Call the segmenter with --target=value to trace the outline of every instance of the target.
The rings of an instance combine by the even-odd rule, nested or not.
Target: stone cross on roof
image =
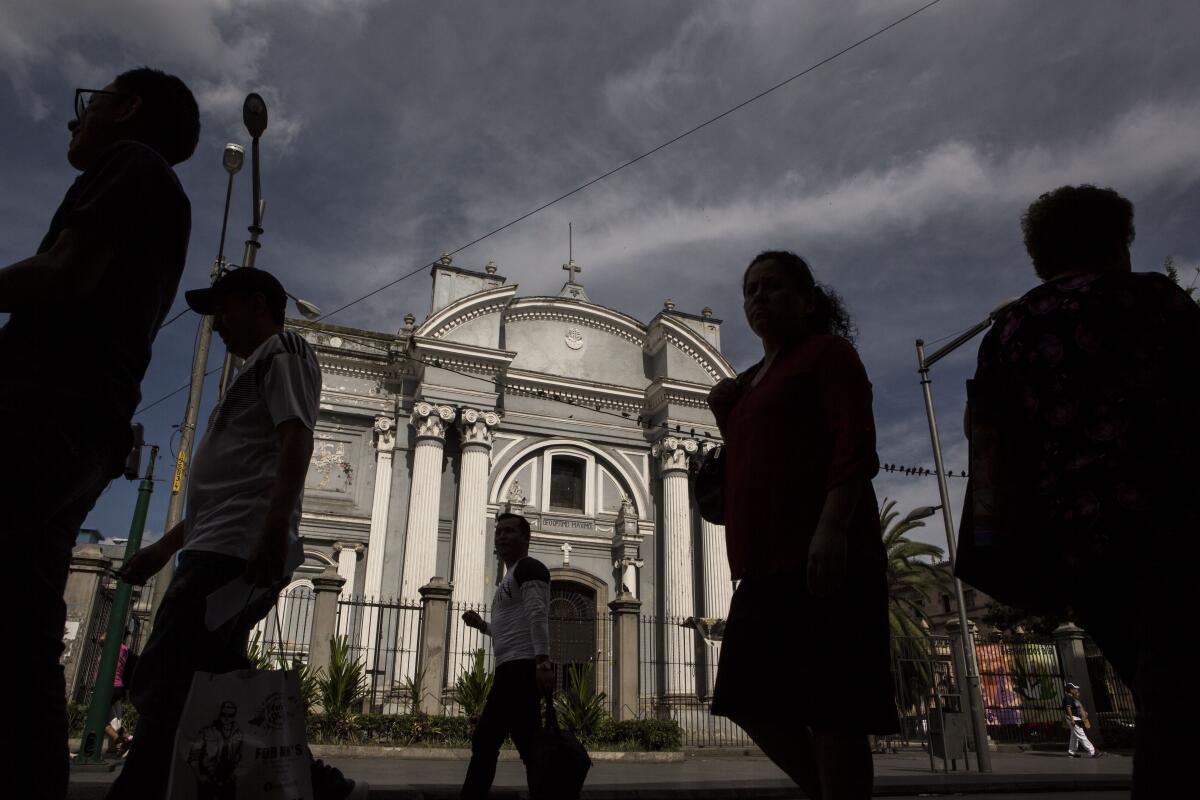
[[[578,266],[574,260],[570,259],[568,263],[562,266],[563,270],[568,271],[569,275],[568,283],[572,284],[576,283],[575,276],[582,271],[582,268]]]

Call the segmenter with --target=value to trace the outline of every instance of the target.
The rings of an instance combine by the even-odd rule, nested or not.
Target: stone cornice
[[[422,323],[415,332],[415,336],[424,338],[439,339],[443,338],[454,329],[474,319],[494,313],[500,313],[510,302],[517,289],[516,284],[499,286],[463,297],[435,313]]]
[[[679,349],[692,358],[717,382],[726,377],[736,377],[736,371],[722,354],[695,331],[667,315],[660,314],[651,325],[645,348],[649,352],[653,353],[666,343]]]
[[[640,413],[643,405],[643,392],[633,388],[593,382],[519,370],[510,370],[504,379],[505,391],[510,394],[534,397],[550,397],[554,395],[586,405],[594,406],[598,404],[607,408]]]
[[[504,317],[505,324],[527,320],[553,320],[576,323],[612,334],[639,346],[645,345],[646,328],[635,319],[608,308],[594,304],[565,298],[532,297],[518,299],[510,303]]]
[[[490,374],[504,372],[517,354],[516,352],[482,347],[443,340],[421,337],[415,337],[413,341],[413,356],[426,366],[434,366],[445,365],[448,369],[458,371],[462,370],[479,372]]]
[[[711,387],[706,385],[660,378],[650,385],[645,392],[645,407],[651,415],[669,405],[673,405],[691,408],[708,409],[707,397]]]

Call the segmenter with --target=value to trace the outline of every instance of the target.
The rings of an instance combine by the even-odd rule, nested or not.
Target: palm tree
[[[929,621],[924,609],[925,598],[931,594],[949,591],[952,579],[949,572],[937,565],[944,551],[936,545],[913,541],[906,534],[925,525],[921,518],[930,515],[931,509],[915,510],[900,520],[894,502],[885,498],[880,514],[880,528],[887,556],[888,613],[897,692],[897,709],[903,719],[923,707],[933,682],[932,649],[929,639]]]
[[[899,514],[895,509],[896,501],[885,499],[880,514],[880,528],[887,556],[887,579],[889,602],[889,625],[893,639],[900,638],[928,639],[928,618],[924,610],[924,599],[931,594],[950,590],[952,576],[936,564],[943,557],[943,549],[935,545],[914,541],[906,537],[907,532],[924,526],[925,522],[911,514],[897,521]]]

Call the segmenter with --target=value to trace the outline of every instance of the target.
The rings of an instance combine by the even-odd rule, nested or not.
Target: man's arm
[[[185,517],[156,542],[140,550],[116,571],[116,575],[128,584],[142,586],[165,565],[184,544],[187,521]]]
[[[280,446],[275,477],[266,518],[253,554],[247,565],[247,577],[260,586],[270,586],[281,578],[285,560],[292,515],[302,492],[313,449],[313,433],[301,420],[293,418],[280,423],[276,428]]]
[[[80,228],[68,228],[63,231],[50,249],[0,269],[0,312],[21,312],[34,311],[64,300],[71,301],[84,296],[93,291],[113,261],[114,249],[103,236],[91,230]]]

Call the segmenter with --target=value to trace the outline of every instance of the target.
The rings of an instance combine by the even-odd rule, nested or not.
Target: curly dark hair
[[[850,316],[840,295],[830,287],[815,281],[810,266],[802,257],[791,251],[773,250],[760,252],[748,265],[743,275],[743,288],[750,269],[758,263],[769,260],[777,263],[791,276],[802,291],[812,292],[814,300],[814,312],[809,321],[810,330],[815,333],[835,335],[854,343],[857,333],[857,329]]]
[[[194,95],[180,78],[149,67],[140,67],[123,73],[116,78],[115,85],[120,91],[140,97],[142,102],[138,124],[139,140],[153,148],[173,166],[189,159],[197,146],[200,130],[199,110]]]
[[[1134,208],[1132,203],[1112,189],[1083,184],[1078,186],[1064,186],[1041,195],[1022,215],[1021,222],[1025,245],[1038,276],[1045,280],[1075,269],[1094,269],[1105,265],[1128,248],[1135,238]]]

